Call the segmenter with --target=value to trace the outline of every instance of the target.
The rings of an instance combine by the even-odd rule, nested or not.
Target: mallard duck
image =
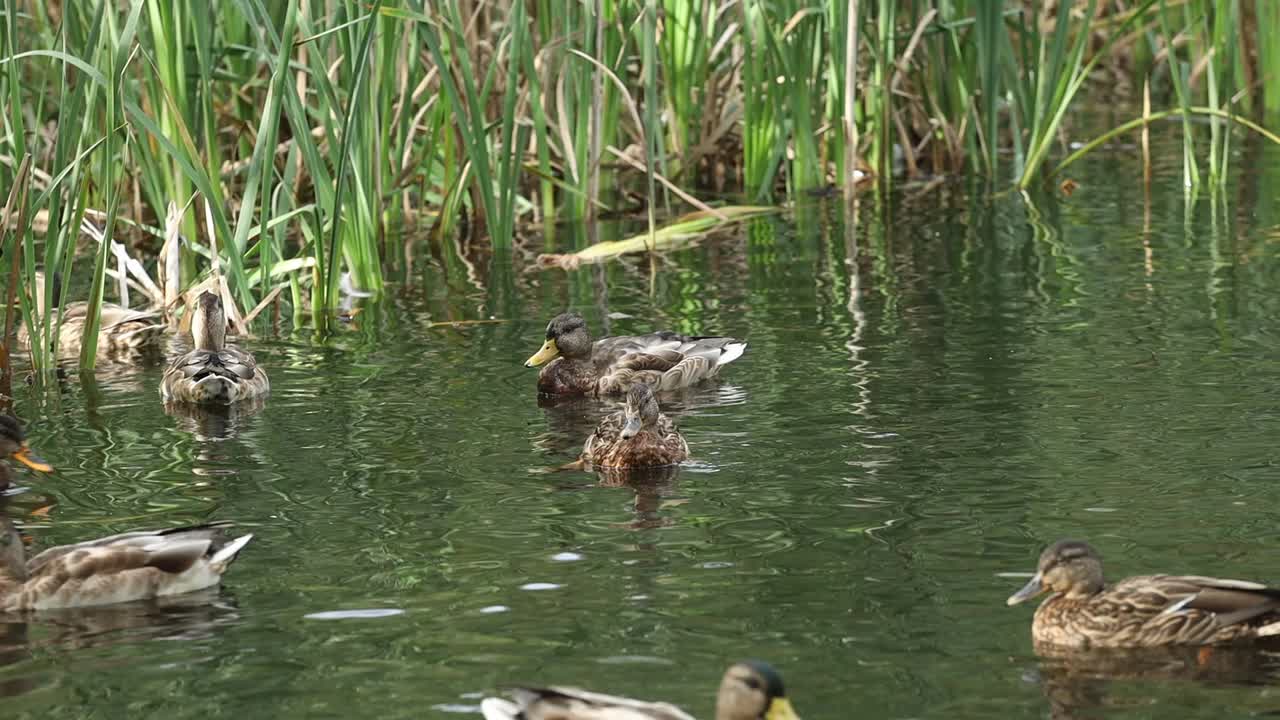
[[[6,457],[14,459],[32,469],[41,472],[52,472],[53,468],[42,460],[33,454],[27,444],[23,430],[19,422],[11,416],[5,415],[0,415],[0,457]],[[7,464],[0,462],[0,491],[7,489],[11,483],[9,470]]]
[[[156,531],[131,532],[44,550],[28,560],[20,536],[7,516],[0,515],[0,611],[9,612],[103,605],[182,594],[214,586],[239,552],[253,538],[249,533],[228,541],[221,530],[229,524],[218,523]]]
[[[680,389],[715,376],[721,367],[743,355],[747,343],[728,337],[696,337],[665,331],[638,336],[613,336],[593,342],[582,315],[569,311],[553,318],[546,328],[545,341],[540,350],[526,361],[526,368],[548,364],[539,372],[538,392],[549,394],[616,394],[624,392],[631,384],[639,382],[654,386],[658,390]]]
[[[269,391],[269,382],[265,371],[257,365],[252,355],[225,342],[227,322],[221,300],[214,292],[205,291],[197,298],[191,322],[191,332],[195,348],[172,361],[162,377],[161,392],[165,401],[230,405],[236,402],[265,396]]]
[[[565,687],[517,688],[511,691],[512,700],[489,698],[482,700],[481,709],[485,720],[694,720],[692,716],[672,704],[661,702],[648,702]],[[746,661],[731,666],[724,675],[718,692],[715,716],[716,720],[799,720],[786,695],[782,679],[775,669],[762,661]]]
[[[1046,592],[1052,593],[1035,612],[1032,628],[1033,640],[1039,645],[1075,648],[1131,648],[1182,645],[1212,645],[1247,642],[1280,633],[1280,590],[1252,582],[1199,576],[1152,575],[1127,578],[1109,586],[1104,583],[1101,556],[1087,542],[1064,539],[1046,548],[1040,556],[1037,572],[1023,588],[1007,599],[1008,606],[1020,603]]]
[[[604,468],[638,468],[664,466],[678,464],[688,457],[687,443],[672,421],[662,413],[651,388],[643,384],[634,384],[627,391],[623,408],[604,418],[586,442],[582,452],[582,460],[594,466]]]
[[[105,302],[101,305],[97,352],[104,356],[116,356],[158,347],[165,330],[163,319],[159,312],[136,310]],[[58,326],[57,357],[78,357],[84,337],[88,313],[88,302],[72,302],[50,314],[48,330]],[[36,315],[44,316],[44,281],[42,273],[36,273],[35,293]],[[30,348],[31,339],[29,327],[25,325],[18,328],[17,341],[22,348]],[[57,297],[57,281],[55,276],[55,297]],[[57,325],[60,316],[61,324]]]

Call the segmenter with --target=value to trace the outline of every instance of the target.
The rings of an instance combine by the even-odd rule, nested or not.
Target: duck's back
[[[161,386],[164,399],[188,402],[228,404],[265,395],[269,390],[269,382],[264,370],[258,366],[252,355],[235,347],[228,346],[218,351],[196,349],[176,358],[165,372]]]
[[[1033,623],[1033,636],[1036,641],[1064,647],[1147,647],[1177,645],[1212,645],[1246,641],[1280,632],[1274,624],[1280,623],[1280,591],[1254,582],[1200,576],[1150,575],[1126,578],[1090,597],[1080,599],[1052,596],[1037,609]]]
[[[253,536],[247,535],[227,541],[219,524],[201,526],[129,533],[49,549],[31,558],[27,565],[27,580],[0,598],[0,605],[9,610],[39,610],[111,604],[191,592],[217,584],[223,572]]]
[[[691,716],[676,706],[663,702],[649,702],[566,687],[516,688],[511,691],[511,700],[499,698],[486,698],[482,703],[482,713],[485,720],[694,720]]]
[[[595,466],[605,468],[648,468],[670,466],[682,462],[688,458],[687,442],[670,419],[664,415],[659,418],[656,427],[651,431],[645,431],[631,438],[624,439],[621,435],[625,420],[625,414],[620,411],[605,417],[583,447],[583,458]]]
[[[158,312],[131,309],[108,303],[102,306],[98,338],[98,352],[103,355],[158,347],[165,330],[162,317]],[[58,356],[65,358],[77,356],[82,345],[88,313],[88,305],[84,302],[69,303],[60,314],[60,324],[57,316],[50,318],[50,322],[58,325]],[[19,328],[17,338],[20,345],[30,346],[30,330],[24,325]]]
[[[712,336],[688,336],[668,331],[661,331],[645,335],[605,337],[593,345],[592,359],[599,378],[599,392],[605,394],[622,392],[633,382],[643,382],[661,390],[672,390],[684,388],[715,376],[722,366],[734,361],[743,354],[747,344],[730,337]]]

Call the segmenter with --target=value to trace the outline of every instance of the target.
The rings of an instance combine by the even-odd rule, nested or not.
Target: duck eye
[[[760,680],[754,677],[747,677],[742,680],[744,685],[753,690],[758,690],[762,688]]]

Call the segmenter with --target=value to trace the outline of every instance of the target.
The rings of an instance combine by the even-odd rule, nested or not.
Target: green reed
[[[1280,32],[1261,32],[1256,34],[1257,44],[1257,67],[1262,71],[1257,79],[1262,93],[1265,116],[1272,126],[1280,125]],[[1257,27],[1280,28],[1280,4],[1260,2],[1253,7],[1256,17]]]

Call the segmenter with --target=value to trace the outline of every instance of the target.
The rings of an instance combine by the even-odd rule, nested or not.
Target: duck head
[[[723,677],[718,693],[716,715],[716,720],[799,720],[787,696],[783,682],[779,674],[772,666],[762,661],[753,660],[736,663],[728,669]]]
[[[1033,598],[1045,592],[1057,593],[1069,598],[1076,598],[1090,596],[1102,590],[1104,585],[1101,556],[1092,546],[1085,542],[1077,540],[1061,540],[1047,547],[1040,556],[1036,573],[1026,585],[1006,601],[1011,606]]]
[[[625,417],[625,422],[620,434],[621,438],[627,439],[637,436],[643,429],[652,428],[657,422],[660,415],[659,405],[651,389],[648,385],[641,383],[631,385],[625,397],[624,413]]]
[[[571,359],[585,359],[590,357],[592,348],[592,339],[582,316],[575,312],[568,312],[558,315],[550,321],[546,329],[545,340],[541,348],[525,362],[525,367],[536,367],[561,356]]]

